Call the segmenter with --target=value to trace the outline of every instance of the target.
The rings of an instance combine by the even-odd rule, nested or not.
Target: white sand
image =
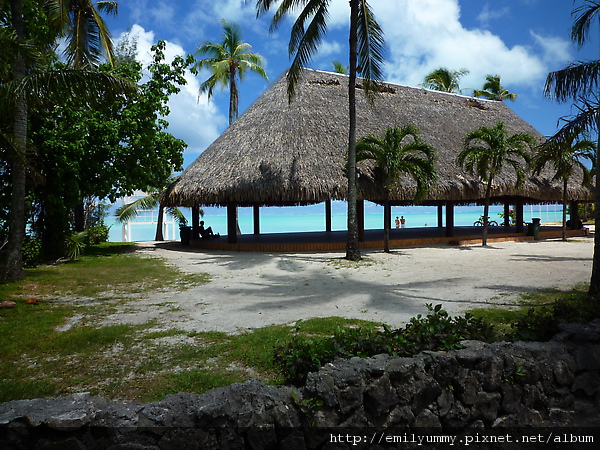
[[[184,247],[177,243],[140,243],[139,253],[163,258],[186,273],[208,273],[213,277],[210,283],[182,291],[157,292],[127,305],[128,311],[109,316],[106,321],[139,323],[156,318],[163,328],[178,328],[191,331],[233,331],[275,324],[291,323],[313,317],[339,316],[384,322],[394,327],[403,326],[413,315],[427,313],[425,303],[440,304],[453,316],[471,308],[492,305],[512,305],[520,299],[519,294],[546,289],[568,289],[590,280],[593,249],[593,238],[580,238],[569,242],[551,241],[494,243],[487,247],[475,246],[452,247],[446,246],[401,248],[386,254],[381,251],[363,251],[364,260],[354,264],[343,259],[344,253],[273,253],[206,251]]]

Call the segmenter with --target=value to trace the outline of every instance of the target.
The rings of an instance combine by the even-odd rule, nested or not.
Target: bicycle
[[[483,216],[476,221],[475,221],[473,225],[476,226],[482,226],[484,225],[483,220]],[[499,226],[497,221],[492,220],[490,221],[488,221],[488,226]]]

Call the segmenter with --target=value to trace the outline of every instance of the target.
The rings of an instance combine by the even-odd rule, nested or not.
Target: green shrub
[[[30,235],[26,235],[23,244],[23,266],[27,268],[31,268],[36,267],[40,257],[41,247],[41,243],[37,239]]]
[[[94,226],[90,227],[86,229],[87,234],[86,239],[86,245],[95,245],[109,241],[108,240],[110,227],[106,226],[102,220],[100,223]]]
[[[513,330],[506,338],[513,341],[519,340],[530,341],[546,341],[552,338],[558,331],[558,326],[562,323],[584,323],[600,317],[600,311],[597,307],[596,302],[583,293],[575,293],[565,298],[557,300],[550,304],[537,307],[530,308],[526,314],[518,318],[511,326]]]
[[[413,319],[402,329],[393,330],[384,324],[382,330],[368,330],[361,328],[340,328],[332,337],[319,339],[313,338],[309,339],[296,335],[288,343],[275,347],[275,360],[286,382],[299,386],[305,383],[307,375],[337,358],[347,358],[355,356],[367,357],[382,353],[401,356],[413,356],[424,350],[448,350],[461,348],[460,340],[474,339],[492,342],[498,337],[492,325],[469,314],[462,317],[453,318],[439,305],[434,307],[426,305],[430,312],[426,317],[419,315]]]
[[[86,247],[86,243],[87,231],[77,232],[67,236],[65,244],[66,244],[66,255],[67,259],[71,260],[75,260],[79,258],[83,253]]]

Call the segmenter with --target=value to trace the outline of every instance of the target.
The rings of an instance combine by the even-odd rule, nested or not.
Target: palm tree
[[[357,142],[357,162],[368,160],[374,160],[377,169],[383,172],[384,188],[385,192],[384,205],[385,216],[384,221],[384,252],[390,252],[389,235],[391,221],[389,214],[390,197],[392,189],[399,184],[401,174],[408,174],[415,180],[417,187],[415,197],[415,203],[424,198],[430,186],[437,178],[437,174],[434,164],[437,154],[434,148],[420,140],[418,129],[412,125],[407,125],[401,128],[388,128],[382,138],[368,134]]]
[[[196,53],[197,57],[206,56],[196,62],[195,68],[199,70],[205,68],[210,70],[211,76],[200,85],[200,93],[208,93],[208,98],[212,97],[214,88],[218,85],[228,86],[230,95],[229,110],[229,126],[238,117],[238,106],[239,98],[237,81],[242,81],[247,71],[252,71],[268,81],[264,66],[264,58],[256,53],[251,53],[251,45],[242,41],[240,28],[222,19],[223,29],[223,41],[219,43],[206,42],[199,47]]]
[[[470,70],[464,69],[457,71],[452,71],[445,68],[438,68],[424,77],[424,82],[420,85],[429,89],[451,93],[458,93],[461,91],[459,87],[459,79],[464,75],[468,74]]]
[[[349,116],[347,167],[348,189],[348,234],[346,258],[350,260],[361,260],[359,244],[357,213],[356,146],[356,78],[359,71],[364,80],[365,94],[372,99],[377,89],[376,81],[381,80],[384,49],[383,33],[375,18],[367,0],[349,0],[350,12],[349,51],[349,73],[348,94]],[[293,60],[287,74],[289,101],[293,99],[296,86],[301,76],[302,70],[317,50],[327,30],[328,9],[331,0],[261,0],[257,0],[257,14],[262,14],[271,9],[274,5],[278,5],[271,24],[271,31],[275,30],[284,17],[301,9],[292,28],[289,43],[289,53]]]
[[[332,61],[332,64],[333,72],[336,73],[344,75],[348,75],[348,67],[344,66],[341,62],[336,60],[337,61]]]
[[[8,239],[4,268],[0,276],[0,282],[14,281],[24,279],[22,244],[25,236],[26,220],[25,211],[27,168],[28,118],[28,108],[37,104],[47,102],[60,104],[61,100],[68,97],[83,98],[91,104],[95,101],[102,101],[107,97],[135,91],[134,84],[110,75],[86,70],[50,70],[44,67],[39,67],[30,58],[35,52],[41,61],[41,51],[31,43],[25,51],[25,27],[23,17],[23,0],[10,0],[10,24],[15,37],[13,68],[13,81],[0,85],[0,102],[3,110],[14,112],[13,131],[14,153],[11,159],[11,179],[12,189]]]
[[[148,193],[143,197],[122,206],[117,209],[115,213],[118,221],[122,223],[128,222],[137,216],[142,210],[151,210],[158,207],[158,217],[155,238],[156,241],[164,241],[163,230],[163,219],[165,208],[163,201],[167,189],[175,180],[170,178],[162,189],[158,189]],[[176,207],[166,207],[166,212],[178,222],[180,226],[186,224],[187,220],[181,210]],[[199,209],[200,216],[204,216],[204,210]]]
[[[101,0],[95,3],[90,0],[47,0],[46,5],[50,26],[62,37],[66,37],[66,47],[64,51],[69,66],[79,68],[99,65],[104,56],[112,64],[114,55],[111,35],[106,24],[101,16],[100,12],[117,15],[118,5],[117,1]]]
[[[598,141],[600,145],[600,117],[598,91],[600,84],[600,60],[572,63],[563,69],[550,73],[547,78],[545,88],[546,95],[559,101],[575,100],[579,102],[579,113],[568,121],[564,127],[556,133],[554,137],[564,136],[576,129],[593,129],[598,133]],[[576,17],[571,30],[571,40],[581,47],[587,42],[591,25],[598,17],[600,10],[600,0],[586,0],[585,4],[574,9],[572,15]],[[594,252],[590,287],[588,293],[590,297],[597,298],[600,294],[600,233],[596,233],[594,239]],[[596,211],[600,211],[600,180],[596,175],[596,196],[595,207]],[[595,223],[596,229],[600,230],[600,214],[596,214]],[[600,151],[597,150],[595,167],[600,167]]]
[[[582,170],[584,177],[583,182],[588,185],[591,180],[591,173],[583,163],[583,160],[587,159],[593,162],[595,158],[596,144],[588,139],[581,139],[582,130],[576,130],[556,140],[550,140],[541,145],[532,160],[534,172],[539,174],[547,164],[552,164],[555,171],[554,180],[561,180],[563,183],[563,202],[562,239],[566,242],[567,202],[567,194],[568,180],[574,173],[578,169]]]
[[[11,173],[12,189],[7,251],[7,256],[0,281],[16,281],[24,278],[22,245],[25,235],[26,221],[25,214],[26,180],[27,176],[25,162],[27,147],[27,138],[28,116],[26,94],[22,92],[16,96],[14,104],[13,136],[15,155],[12,159]],[[11,24],[18,44],[25,43],[25,29],[23,17],[23,0],[11,0],[10,4],[11,12]],[[14,54],[13,72],[14,82],[19,83],[27,76],[27,68],[21,51],[17,50]]]
[[[471,175],[476,175],[486,184],[486,188],[483,219],[483,246],[487,246],[487,235],[489,219],[489,207],[493,183],[497,176],[502,173],[507,163],[517,175],[516,186],[520,186],[525,179],[524,163],[529,164],[531,158],[530,151],[535,144],[535,138],[528,134],[515,134],[508,136],[504,122],[499,122],[493,127],[482,127],[468,133],[464,139],[463,149],[456,159],[456,164]]]
[[[473,96],[478,97],[483,97],[492,100],[498,101],[502,101],[506,100],[515,101],[517,97],[517,94],[511,93],[501,85],[500,79],[499,75],[491,76],[493,75],[487,75],[485,84],[484,82],[483,90],[474,90]]]

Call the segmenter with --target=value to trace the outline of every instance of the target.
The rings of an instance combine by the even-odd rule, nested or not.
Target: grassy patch
[[[161,337],[182,335],[182,331],[152,332],[153,323],[138,325],[115,324],[100,326],[89,326],[117,309],[115,305],[137,299],[143,293],[160,289],[180,289],[205,283],[209,280],[208,275],[186,275],[167,265],[160,259],[142,257],[133,253],[136,245],[108,243],[88,248],[85,256],[74,262],[27,269],[25,281],[0,285],[0,298],[14,300],[18,305],[13,309],[0,309],[0,402],[15,399],[63,395],[71,392],[88,391],[95,393],[111,393],[110,386],[149,370],[164,370],[163,359],[157,357],[156,348],[150,348],[147,357],[144,350],[144,340],[155,340]]]
[[[515,303],[515,306],[507,308],[506,306],[497,307],[477,308],[466,311],[474,316],[493,324],[499,332],[508,333],[513,329],[512,324],[522,317],[527,315],[531,308],[539,308],[550,305],[559,300],[585,296],[588,287],[584,285],[580,285],[566,291],[555,289],[540,290],[540,291],[521,294],[519,301]]]
[[[137,325],[116,324],[100,325],[98,320],[129,307],[127,301],[143,301],[143,293],[160,289],[179,289],[207,282],[208,277],[200,275],[187,276],[167,265],[160,259],[142,257],[133,253],[131,245],[110,244],[90,248],[82,258],[75,262],[29,269],[24,282],[0,286],[1,296],[17,301],[17,307],[0,311],[0,401],[28,398],[57,396],[84,391],[111,399],[150,401],[181,391],[200,393],[254,377],[272,385],[282,381],[273,359],[273,348],[293,335],[331,335],[337,328],[363,326],[368,322],[335,318],[300,321],[293,325],[272,326],[237,334],[228,334],[216,332],[192,333],[177,329],[157,329],[157,323],[149,322]],[[168,302],[160,306],[172,309],[178,306]],[[39,304],[26,304],[29,299],[39,299]]]

